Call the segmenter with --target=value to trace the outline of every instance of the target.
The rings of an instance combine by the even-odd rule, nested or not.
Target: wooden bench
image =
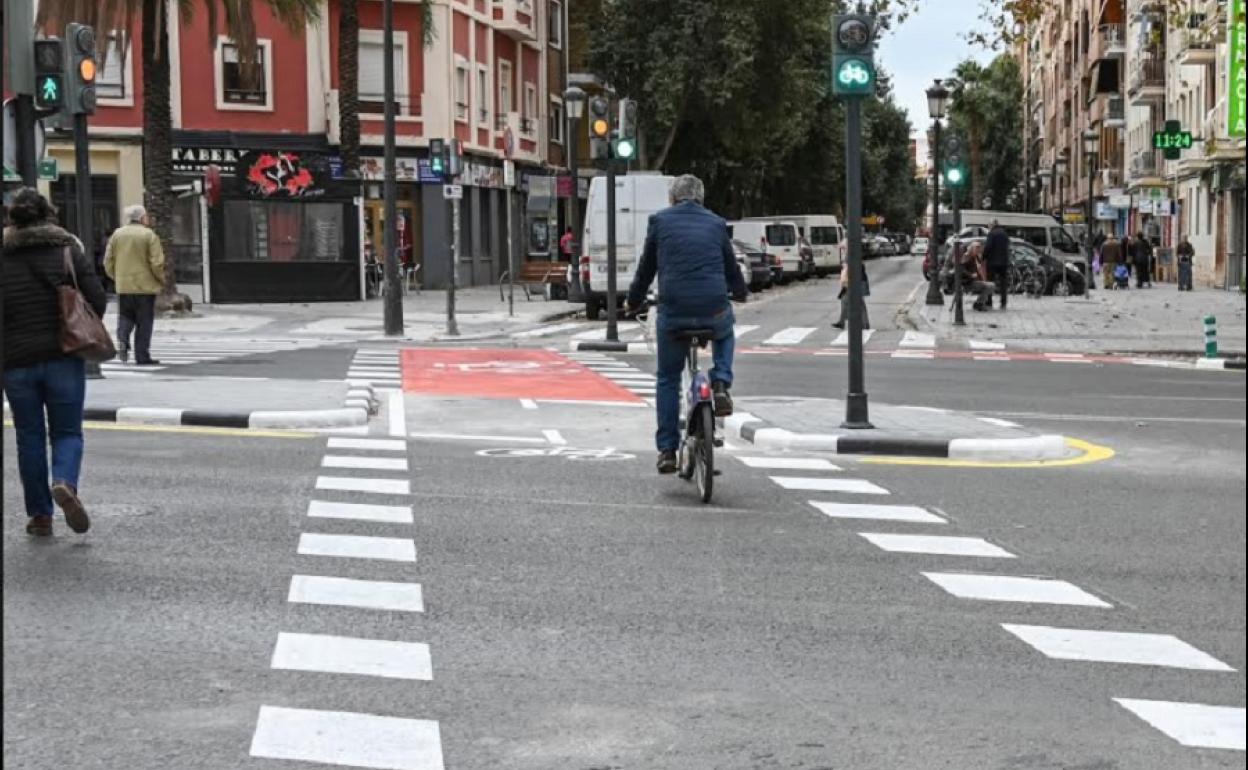
[[[527,300],[531,298],[530,286],[540,286],[543,294],[548,300],[554,298],[561,293],[565,297],[568,282],[567,275],[568,263],[553,261],[530,261],[522,264],[515,282],[522,286]]]

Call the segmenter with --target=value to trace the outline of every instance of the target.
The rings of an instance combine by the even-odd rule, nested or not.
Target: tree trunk
[[[349,176],[357,176],[359,168],[360,135],[358,79],[358,43],[359,29],[358,0],[343,0],[340,4],[340,13],[338,29],[338,62],[339,72],[338,97],[340,153],[342,158],[344,172]]]
[[[982,193],[984,186],[981,176],[981,159],[982,155],[980,143],[980,132],[974,124],[970,128],[969,134],[970,144],[969,152],[970,158],[971,186],[971,201],[968,208],[980,208],[982,204]]]
[[[142,71],[144,86],[144,147],[143,160],[145,191],[145,206],[149,214],[152,228],[159,238],[166,257],[163,289],[158,301],[159,308],[183,312],[190,310],[190,298],[177,292],[175,258],[172,246],[172,122],[170,88],[171,75],[166,5],[162,0],[144,0],[142,8]]]

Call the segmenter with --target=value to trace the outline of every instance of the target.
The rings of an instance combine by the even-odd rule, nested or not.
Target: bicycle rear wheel
[[[699,406],[696,413],[698,418],[696,444],[692,449],[694,453],[695,475],[702,503],[709,503],[713,493],[714,465],[714,418],[712,406],[708,403]]]

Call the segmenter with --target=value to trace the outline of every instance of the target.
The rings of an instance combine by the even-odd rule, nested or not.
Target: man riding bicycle
[[[713,367],[711,373],[715,416],[730,416],[733,408],[730,394],[734,341],[734,316],[728,296],[743,302],[749,292],[738,268],[725,221],[703,206],[704,184],[694,175],[682,175],[673,182],[669,195],[671,207],[650,216],[644,249],[626,301],[630,312],[640,310],[657,272],[659,284],[657,325],[658,365],[656,386],[658,470],[662,475],[677,472],[677,449],[680,443],[680,384],[688,345],[672,334],[681,329],[713,329]]]

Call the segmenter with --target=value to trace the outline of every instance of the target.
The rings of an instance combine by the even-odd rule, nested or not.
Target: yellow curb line
[[[1066,445],[1082,452],[1079,456],[1052,460],[1020,461],[995,461],[955,460],[943,458],[877,457],[870,457],[859,459],[862,463],[897,465],[972,468],[1030,468],[1071,466],[1089,464],[1106,460],[1115,456],[1115,452],[1111,448],[1068,437],[1065,440]]]
[[[84,430],[100,430],[109,431],[175,433],[214,436],[227,436],[255,438],[314,439],[318,434],[305,432],[200,426],[186,426],[125,424],[97,421],[83,421]],[[5,427],[13,427],[12,421],[7,419],[4,422]]]

